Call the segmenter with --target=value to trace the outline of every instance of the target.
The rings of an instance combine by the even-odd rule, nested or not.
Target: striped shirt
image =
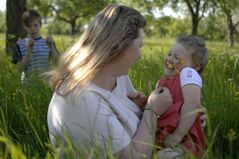
[[[41,72],[47,69],[49,66],[50,49],[45,41],[46,40],[41,37],[35,39],[34,45],[32,49],[32,55],[30,60],[24,71],[24,72],[27,75],[32,72],[34,71]],[[17,45],[16,53],[13,55],[12,62],[15,63],[22,60],[22,59],[25,55],[27,50],[27,46],[26,45],[29,38],[26,37],[26,38],[19,40],[16,45]]]

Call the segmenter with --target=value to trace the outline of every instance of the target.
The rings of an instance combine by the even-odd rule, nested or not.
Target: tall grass
[[[0,59],[0,158],[53,158],[59,156],[60,150],[53,151],[50,144],[46,119],[47,111],[52,92],[46,84],[40,78],[36,77],[31,84],[20,85],[20,75],[16,70],[15,66],[11,64],[9,55]],[[238,47],[231,49],[220,43],[215,43],[211,42],[209,46],[210,61],[203,75],[203,102],[208,111],[209,119],[207,123],[206,131],[208,138],[208,150],[206,154],[207,158],[226,158],[230,159],[235,158],[239,158],[239,151],[238,153],[239,141],[238,137],[239,129],[238,115],[239,113],[239,67],[236,63],[239,55]],[[163,74],[163,66],[162,64],[164,56],[172,43],[172,40],[158,39],[146,39],[145,44],[142,50],[143,54],[141,59],[136,63],[130,71],[130,76],[136,88],[148,95],[154,88],[157,81]],[[68,38],[59,36],[61,37],[55,37],[59,49],[62,53],[74,39]],[[90,156],[93,154],[89,154],[81,158],[95,158]],[[93,148],[92,151],[98,151]],[[112,158],[112,155],[108,155]]]
[[[16,72],[16,68],[11,64],[9,58],[2,58],[0,61],[0,98],[1,102],[0,107],[0,127],[3,131],[4,134],[11,138],[14,142],[21,143],[23,149],[27,156],[44,156],[47,151],[49,145],[48,138],[48,133],[46,124],[46,120],[47,106],[49,102],[52,93],[48,87],[38,78],[36,78],[34,83],[22,85],[20,82],[20,73]]]

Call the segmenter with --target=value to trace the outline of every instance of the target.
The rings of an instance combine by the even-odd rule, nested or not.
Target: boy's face
[[[192,67],[193,65],[192,55],[190,50],[188,50],[182,45],[178,43],[175,43],[171,49],[170,49],[168,54],[166,55],[164,65],[164,75],[167,77],[175,76],[175,75],[179,74],[181,70],[185,67]]]
[[[41,25],[38,19],[36,19],[34,20],[27,25],[24,26],[24,28],[26,31],[29,37],[34,39],[39,37],[40,35],[40,31]]]

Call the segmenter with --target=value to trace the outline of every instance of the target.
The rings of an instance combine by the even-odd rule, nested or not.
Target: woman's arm
[[[149,158],[153,155],[152,154],[154,147],[155,136],[156,128],[157,116],[155,112],[160,115],[164,113],[167,107],[168,109],[171,104],[172,104],[172,99],[168,89],[164,88],[161,90],[162,89],[157,89],[153,91],[149,97],[148,103],[146,107],[146,108],[151,110],[145,110],[138,128],[133,138],[132,137],[132,142],[126,147],[116,154],[118,156],[121,158],[128,158],[132,157],[136,159],[138,158],[142,158],[142,156]]]

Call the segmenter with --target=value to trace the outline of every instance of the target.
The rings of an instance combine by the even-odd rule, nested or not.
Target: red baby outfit
[[[158,119],[157,126],[156,142],[159,146],[163,147],[163,143],[162,143],[167,134],[173,133],[179,122],[180,114],[180,110],[182,106],[184,101],[183,100],[182,90],[180,84],[180,76],[178,75],[170,79],[161,79],[158,83],[159,86],[167,87],[169,89],[173,99],[173,104],[166,113],[165,113]],[[201,125],[201,121],[198,115],[194,123],[187,134],[186,135],[183,139],[181,143],[191,152],[196,156],[199,158],[201,158],[203,154],[203,151],[206,145],[205,142],[205,137],[203,129]]]

